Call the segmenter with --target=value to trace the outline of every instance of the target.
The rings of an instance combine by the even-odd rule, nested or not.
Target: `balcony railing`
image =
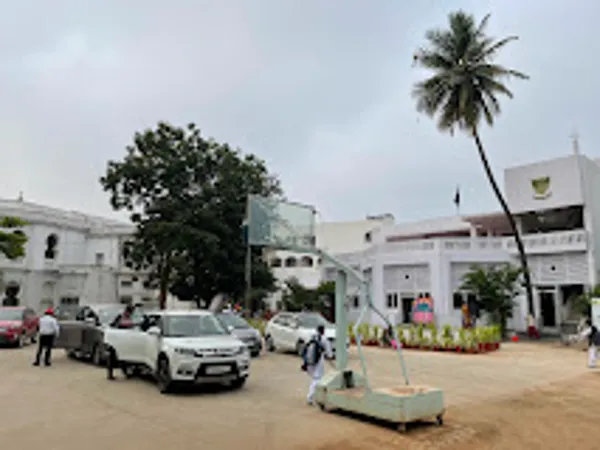
[[[383,253],[388,255],[405,252],[427,252],[437,249],[443,251],[454,252],[503,251],[512,253],[517,252],[514,237],[463,237],[465,238],[407,240],[400,242],[388,242],[374,246],[365,251],[336,255],[347,264],[353,264],[374,257],[377,252]],[[553,253],[569,251],[587,251],[587,235],[585,230],[568,231],[522,236],[526,251],[530,253]]]
[[[563,251],[587,251],[587,232],[584,230],[574,230],[572,231],[567,231],[529,235],[522,236],[523,243],[526,251],[532,253],[558,252]],[[515,240],[511,237],[507,238],[506,247],[509,251],[513,252],[517,251]]]

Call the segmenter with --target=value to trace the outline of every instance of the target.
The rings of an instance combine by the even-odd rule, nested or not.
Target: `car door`
[[[34,311],[29,308],[25,308],[23,315],[23,324],[26,335],[29,338],[35,335],[36,330],[35,315]]]
[[[287,321],[287,317],[285,314],[281,314],[273,320],[273,325],[271,331],[271,337],[276,348],[285,349],[285,343],[284,328]]]
[[[157,357],[160,351],[162,338],[163,326],[162,317],[159,315],[148,315],[147,320],[144,324],[141,331],[144,336],[144,356],[145,360],[144,364],[154,372],[156,369]],[[150,335],[147,330],[153,327],[158,327],[161,331],[161,336]]]
[[[296,350],[296,342],[297,340],[296,335],[296,331],[298,328],[298,319],[294,316],[289,316],[283,331],[285,342],[286,349],[291,350]]]
[[[133,328],[119,328],[115,326],[111,326],[108,328],[106,333],[110,344],[116,349],[118,359],[129,362],[140,364],[145,364],[144,352],[145,344],[144,346],[146,333],[142,332],[139,325]]]

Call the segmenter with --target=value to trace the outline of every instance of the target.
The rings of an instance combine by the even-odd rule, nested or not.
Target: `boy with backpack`
[[[324,336],[325,328],[322,324],[317,327],[317,334],[311,338],[304,348],[303,353],[303,361],[302,370],[306,371],[311,378],[311,383],[308,391],[307,402],[309,405],[313,405],[314,396],[317,386],[324,374],[324,361],[326,357],[329,361],[333,359],[332,350],[329,342]]]

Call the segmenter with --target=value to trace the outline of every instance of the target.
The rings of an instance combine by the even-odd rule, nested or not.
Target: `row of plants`
[[[500,326],[483,326],[470,329],[454,328],[449,325],[437,328],[433,325],[414,325],[397,327],[397,335],[403,349],[413,349],[439,351],[446,351],[462,353],[481,353],[499,350],[502,335]],[[368,346],[389,346],[389,340],[385,335],[385,328],[376,325],[362,324],[357,328],[362,344]],[[354,327],[351,323],[348,327],[348,334],[352,343],[356,344],[356,337],[354,333]]]

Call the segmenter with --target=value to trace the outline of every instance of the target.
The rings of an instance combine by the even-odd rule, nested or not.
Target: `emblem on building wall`
[[[534,193],[534,198],[541,200],[545,199],[551,196],[550,182],[551,180],[549,176],[544,177],[540,177],[532,180],[531,183]]]

